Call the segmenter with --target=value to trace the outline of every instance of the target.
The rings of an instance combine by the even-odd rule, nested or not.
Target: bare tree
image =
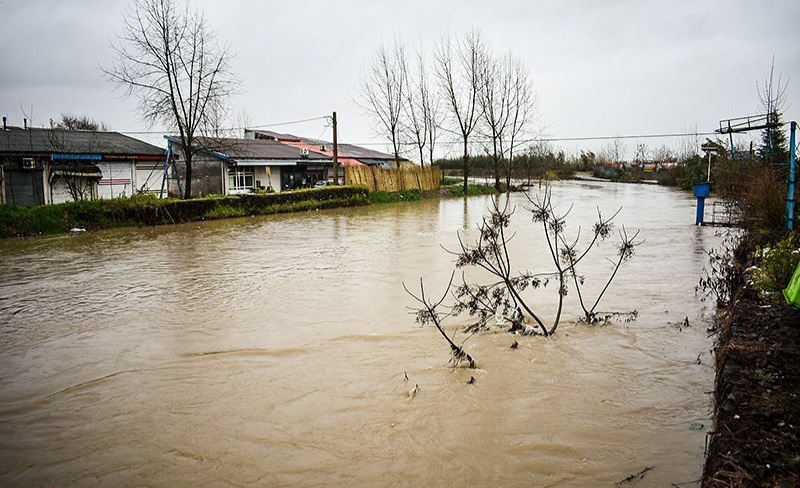
[[[467,193],[470,170],[469,159],[469,140],[479,121],[481,116],[479,96],[481,74],[486,58],[486,45],[479,32],[474,30],[467,33],[462,40],[454,47],[449,37],[443,36],[440,40],[435,53],[435,70],[440,88],[446,101],[450,117],[455,124],[462,141],[463,149],[463,192]]]
[[[536,98],[527,70],[519,60],[514,58],[509,54],[508,62],[511,73],[511,95],[509,99],[510,107],[509,111],[510,119],[507,137],[501,139],[503,152],[505,156],[506,168],[506,186],[510,189],[510,182],[514,161],[514,153],[520,142],[527,133],[535,108]]]
[[[380,124],[381,131],[391,143],[395,160],[395,164],[399,169],[401,136],[401,120],[406,102],[408,73],[408,68],[404,45],[396,37],[390,49],[383,44],[380,45],[367,71],[361,76],[360,83],[362,101],[357,103],[375,118]]]
[[[215,32],[209,28],[203,14],[175,0],[133,0],[124,15],[124,27],[112,46],[116,54],[114,64],[104,70],[107,77],[125,91],[127,96],[135,95],[139,100],[138,109],[143,118],[152,124],[159,122],[177,132],[177,143],[183,154],[186,171],[185,198],[191,198],[193,156],[206,148],[198,147],[197,138],[212,131],[215,117],[225,108],[228,98],[239,84],[230,70],[231,55],[228,47],[217,44]]]
[[[485,151],[492,159],[495,184],[495,189],[500,190],[500,161],[503,157],[502,142],[509,124],[511,109],[511,73],[509,67],[510,63],[506,62],[506,58],[500,59],[489,57],[487,52],[487,59],[481,64],[480,79],[479,100],[483,123],[479,128],[488,139],[485,145]]]
[[[57,122],[53,122],[51,118],[51,128],[70,130],[93,131],[109,131],[110,127],[104,122],[98,122],[87,115],[61,114],[61,119]]]
[[[652,150],[652,157],[657,163],[661,164],[671,162],[675,160],[676,156],[672,149],[665,145],[663,145]]]
[[[650,154],[650,150],[645,143],[640,142],[636,145],[634,157],[634,162],[640,165],[642,165],[649,160]]]
[[[427,134],[427,145],[429,156],[429,162],[432,166],[434,160],[439,128],[441,124],[442,113],[440,99],[432,88],[431,83],[426,71],[423,72],[425,66],[420,64],[421,73],[420,74],[419,98],[421,103],[422,113]]]
[[[684,133],[689,134],[679,138],[677,151],[675,157],[681,161],[685,161],[690,159],[694,156],[698,154],[699,149],[702,142],[698,132],[696,124],[692,125],[684,128]]]
[[[627,148],[623,140],[619,137],[616,137],[610,141],[601,149],[600,156],[606,162],[615,163],[619,163],[623,162]]]
[[[405,94],[405,102],[403,105],[406,121],[403,125],[403,129],[413,141],[419,151],[420,165],[424,167],[424,150],[428,142],[428,129],[427,124],[429,120],[425,115],[426,110],[427,86],[427,81],[425,69],[425,62],[422,52],[418,50],[417,55],[416,72],[412,74],[409,70],[405,72],[407,78],[405,82],[406,87]]]

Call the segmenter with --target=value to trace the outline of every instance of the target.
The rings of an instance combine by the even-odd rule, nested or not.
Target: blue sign
[[[103,158],[101,155],[91,154],[76,154],[56,153],[52,153],[51,156],[51,161],[58,160],[88,160],[99,161]]]

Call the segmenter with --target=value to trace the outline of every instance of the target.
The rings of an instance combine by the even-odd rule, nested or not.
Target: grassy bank
[[[74,202],[30,208],[5,205],[0,205],[0,237],[23,236],[64,233],[73,228],[82,228],[90,231],[108,228],[149,226],[236,217],[365,205],[370,203],[369,192],[365,187],[331,187],[279,193],[203,198],[188,200],[160,199],[147,195],[139,195],[129,198]]]
[[[492,185],[481,185],[472,183],[468,183],[466,195],[464,192],[463,185],[463,179],[451,177],[444,177],[440,188],[452,196],[456,197],[471,196],[475,196],[500,193]],[[505,191],[504,184],[502,184],[502,190]]]

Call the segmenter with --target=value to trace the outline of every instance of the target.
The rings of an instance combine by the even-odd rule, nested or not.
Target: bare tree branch
[[[198,138],[205,135],[214,135],[214,129],[220,127],[219,118],[227,113],[227,98],[238,88],[238,82],[230,69],[231,54],[228,47],[217,44],[215,33],[207,27],[205,17],[185,4],[181,10],[178,0],[134,0],[124,13],[122,31],[112,45],[115,52],[115,59],[111,66],[102,68],[107,78],[115,83],[126,95],[138,98],[138,110],[141,116],[152,125],[158,122],[177,132],[178,145],[183,155],[186,168],[186,199],[191,197],[193,156],[199,151],[210,149],[198,146]]]

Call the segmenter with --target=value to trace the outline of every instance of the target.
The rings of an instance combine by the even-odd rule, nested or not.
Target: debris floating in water
[[[655,468],[653,466],[648,466],[643,469],[637,473],[632,474],[620,481],[616,483],[616,486],[621,486],[627,483],[629,483],[637,479],[643,479],[647,472]]]

